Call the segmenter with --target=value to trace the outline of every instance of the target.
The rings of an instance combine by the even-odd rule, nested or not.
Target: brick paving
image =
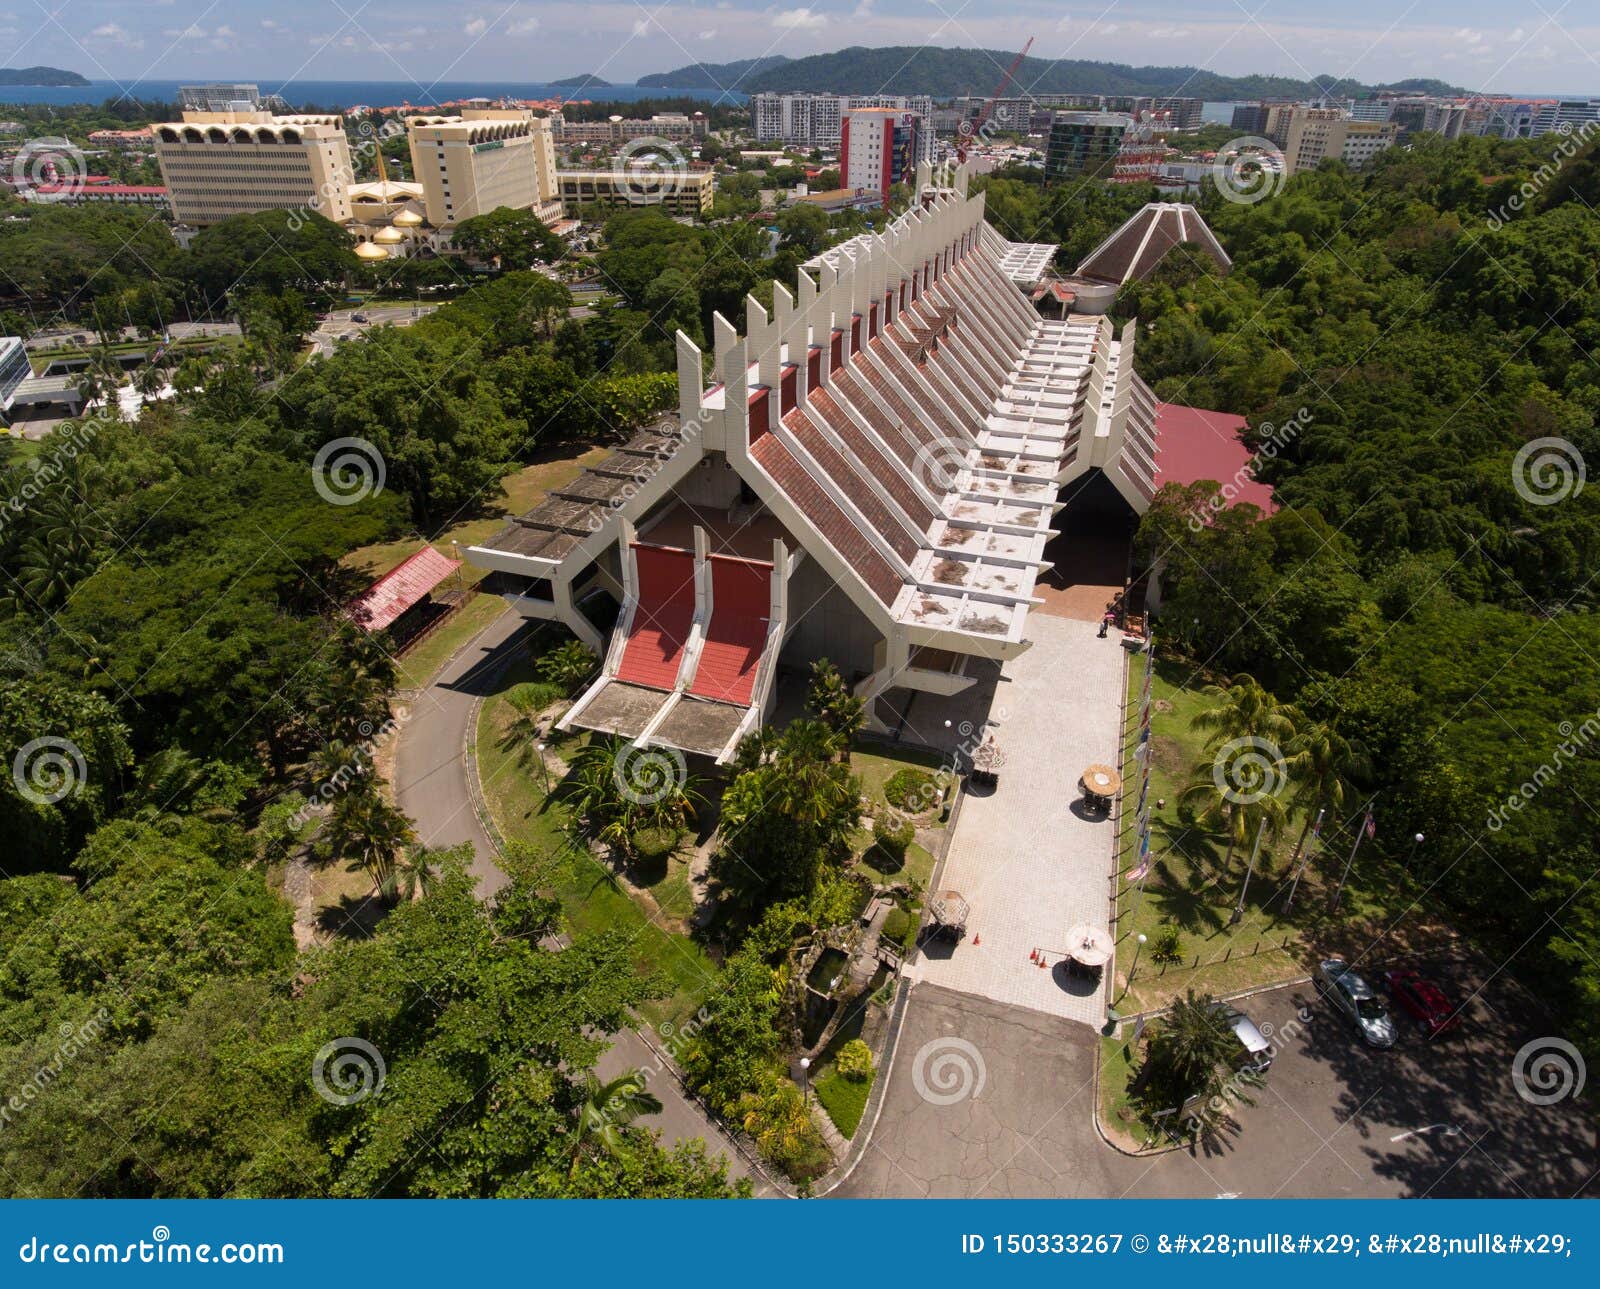
[[[1082,815],[1076,783],[1083,768],[1093,762],[1116,764],[1126,657],[1117,631],[1098,639],[1095,623],[1037,614],[1029,619],[1034,647],[1003,667],[991,710],[997,739],[1008,758],[992,794],[969,793],[960,810],[940,885],[960,891],[971,907],[967,938],[957,946],[931,942],[906,969],[912,979],[1098,1026],[1105,1020],[1105,986],[1067,978],[1060,964],[1068,929],[1079,924],[1108,927],[1113,824],[1107,819]],[[1035,948],[1046,951],[1049,966],[1041,969],[1028,959]]]

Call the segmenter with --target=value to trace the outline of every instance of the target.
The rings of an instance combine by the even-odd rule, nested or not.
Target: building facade
[[[777,141],[809,147],[832,148],[840,145],[844,113],[853,110],[881,109],[916,113],[925,124],[918,159],[932,161],[934,105],[931,96],[864,95],[854,96],[830,94],[764,92],[754,95],[751,100],[752,122],[756,139],[765,142]]]
[[[839,147],[842,186],[847,189],[877,191],[886,205],[892,185],[912,180],[918,162],[922,160],[923,118],[914,112],[879,107],[847,109],[843,117]]]
[[[411,117],[407,122],[414,181],[421,183],[428,224],[444,230],[462,221],[504,207],[531,210],[547,221],[560,217],[553,137],[549,120],[522,110],[486,108],[463,110],[459,115]]]
[[[710,212],[715,190],[714,178],[710,170],[690,171],[644,169],[634,170],[605,169],[591,170],[561,170],[556,172],[561,203],[570,211],[583,206],[596,204],[609,207],[640,206],[658,206],[678,218],[704,216]]]
[[[1079,178],[1115,179],[1118,159],[1134,122],[1129,115],[1111,112],[1057,112],[1052,121],[1046,149],[1045,176],[1047,183]]]
[[[556,146],[564,147],[576,144],[619,145],[641,139],[658,139],[677,144],[691,144],[707,136],[708,128],[703,112],[689,114],[658,114],[646,119],[625,119],[615,116],[604,121],[568,122],[559,113],[550,118]]]
[[[281,116],[248,105],[217,110],[185,109],[182,121],[152,125],[154,146],[175,221],[198,228],[237,215],[277,209],[306,209],[341,224],[351,217],[348,189],[352,179],[351,155],[342,119],[335,115]]]

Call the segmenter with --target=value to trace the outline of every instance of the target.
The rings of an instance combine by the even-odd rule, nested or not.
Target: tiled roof
[[[1112,234],[1083,261],[1078,270],[1080,276],[1118,284],[1143,280],[1153,274],[1166,254],[1182,242],[1198,243],[1225,273],[1231,266],[1231,261],[1197,210],[1187,203],[1149,203]]]
[[[346,617],[367,632],[375,632],[390,626],[409,609],[421,601],[437,586],[460,566],[461,561],[448,558],[428,545],[381,577],[365,592],[346,607]]]

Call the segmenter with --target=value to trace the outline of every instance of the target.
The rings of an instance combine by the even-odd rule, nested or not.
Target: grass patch
[[[859,1079],[848,1078],[831,1069],[815,1082],[815,1091],[818,1099],[841,1134],[852,1139],[863,1116],[870,1094],[875,1074]]]
[[[858,861],[857,870],[871,880],[886,884],[909,882],[924,890],[931,879],[935,863],[933,855],[919,843],[913,842],[907,849],[903,865],[896,865],[890,855],[870,842],[868,837],[867,847]]]
[[[1353,936],[1359,927],[1387,925],[1413,902],[1413,884],[1401,873],[1357,865],[1337,914],[1329,913],[1329,898],[1350,847],[1348,834],[1334,834],[1326,849],[1310,838],[1311,856],[1289,912],[1284,909],[1291,885],[1293,852],[1305,819],[1293,813],[1281,837],[1265,843],[1247,889],[1242,920],[1232,923],[1249,860],[1249,847],[1239,847],[1225,866],[1226,838],[1179,807],[1179,795],[1205,753],[1206,732],[1191,728],[1193,717],[1221,700],[1201,691],[1208,680],[1182,661],[1158,661],[1152,686],[1151,777],[1150,791],[1152,868],[1142,887],[1119,881],[1116,928],[1119,970],[1132,966],[1136,935],[1148,936],[1133,982],[1115,1001],[1122,1013],[1159,1008],[1188,989],[1225,994],[1296,978],[1316,951]],[[1137,863],[1137,836],[1132,822],[1141,766],[1131,753],[1136,744],[1143,655],[1132,655],[1129,668],[1129,711],[1124,733],[1126,790],[1119,834],[1119,868],[1125,873]],[[1153,950],[1166,927],[1179,928],[1181,959],[1169,964],[1155,962]]]
[[[442,667],[463,647],[510,609],[505,600],[496,595],[475,594],[452,616],[401,658],[397,670],[397,685],[403,689],[420,689],[426,687]]]
[[[871,800],[874,810],[883,810],[891,804],[885,790],[890,780],[898,773],[907,769],[927,773],[938,769],[943,763],[938,754],[907,749],[898,749],[892,752],[869,750],[859,747],[850,752],[851,771],[861,778],[863,793]]]
[[[1129,1086],[1135,1074],[1138,1055],[1131,1038],[1102,1037],[1100,1041],[1099,1096],[1099,1112],[1102,1127],[1115,1138],[1120,1137],[1125,1148],[1137,1148],[1143,1139],[1139,1108],[1129,1095]]]
[[[520,661],[503,671],[494,694],[484,701],[475,735],[477,760],[485,801],[499,831],[507,840],[525,842],[547,856],[545,884],[549,894],[560,902],[569,931],[574,935],[614,930],[628,938],[638,971],[658,974],[666,994],[640,1007],[641,1014],[652,1024],[681,1023],[693,1014],[716,983],[718,966],[697,943],[665,923],[686,918],[694,911],[685,852],[665,859],[660,878],[644,886],[661,911],[653,916],[587,848],[568,841],[571,813],[561,801],[547,798],[539,769],[504,744],[506,730],[515,713],[503,695],[514,686],[535,679],[531,661]],[[588,737],[556,734],[551,749],[567,760]]]

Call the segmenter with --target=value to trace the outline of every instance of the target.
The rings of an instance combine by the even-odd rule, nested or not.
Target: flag
[[[1368,810],[1365,817],[1364,828],[1366,835],[1370,839],[1375,839],[1376,835],[1376,829],[1374,816],[1372,811]]]

